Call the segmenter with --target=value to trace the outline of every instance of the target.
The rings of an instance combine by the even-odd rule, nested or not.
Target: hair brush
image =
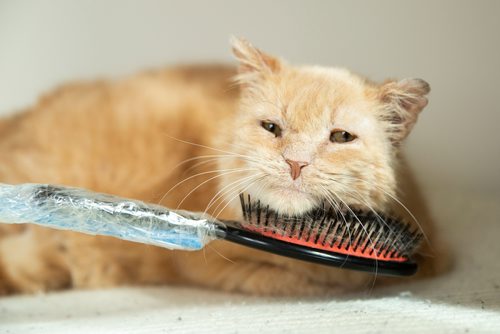
[[[171,249],[200,250],[213,239],[222,239],[261,250],[306,261],[381,274],[407,276],[416,273],[417,264],[410,259],[421,239],[421,234],[402,221],[373,212],[354,211],[342,212],[323,207],[301,216],[289,216],[280,214],[240,194],[243,222],[219,220],[205,214],[170,210],[165,207],[93,192],[82,189],[58,186],[33,184],[12,185],[0,184],[0,223],[33,223],[49,227],[99,235],[106,235],[132,241],[156,245]]]

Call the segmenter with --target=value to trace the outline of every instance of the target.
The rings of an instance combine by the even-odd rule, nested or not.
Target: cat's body
[[[237,71],[229,66],[182,67],[146,73],[116,82],[97,82],[67,85],[42,98],[36,106],[22,113],[0,121],[0,183],[50,183],[70,185],[166,205],[196,211],[204,211],[227,218],[239,218],[239,213],[231,201],[240,191],[248,191],[265,201],[276,201],[277,196],[264,188],[272,185],[273,180],[265,180],[255,189],[253,176],[246,174],[257,169],[244,163],[259,162],[247,152],[252,146],[265,145],[244,127],[251,126],[242,113],[256,93],[247,75],[256,70],[245,52],[259,52],[240,41],[235,51],[242,64],[239,72],[242,89],[230,83]],[[103,237],[97,237],[46,229],[29,225],[21,226],[0,225],[0,292],[32,292],[71,287],[88,288],[126,284],[192,284],[232,291],[265,294],[317,294],[369,284],[374,279],[370,275],[305,263],[219,242],[200,252],[180,252]],[[368,190],[365,202],[358,203],[347,195],[342,199],[353,205],[367,204],[388,212],[396,203],[377,190],[386,186],[385,192],[395,191],[396,162],[386,157],[390,170],[380,164],[381,185],[371,188],[362,184],[353,184],[359,194]],[[291,208],[286,202],[276,204],[278,210],[285,212],[304,212],[316,203],[317,197],[299,198],[306,193],[303,183],[294,183],[300,190],[278,194],[295,202]],[[289,94],[296,95],[307,85],[321,97],[325,84],[310,72]],[[411,202],[405,201],[424,224],[429,219],[412,189],[409,195],[416,198]],[[279,155],[295,154],[295,160],[311,159],[304,147],[292,151],[289,144]],[[279,136],[264,137],[268,134],[257,122],[255,126],[264,140],[276,140]],[[280,64],[277,60],[260,53],[269,68]],[[292,175],[293,181],[302,182],[311,167],[305,167],[301,176]],[[347,102],[353,94],[348,86],[340,98]],[[283,169],[276,174],[276,181],[291,176]],[[404,138],[406,134],[399,139],[388,140],[383,149],[389,150],[390,143]],[[259,105],[262,101],[276,105],[279,101],[260,98]],[[248,133],[248,142],[237,140]],[[307,116],[295,124],[307,124]],[[362,90],[363,97],[374,93]],[[313,103],[323,103],[316,96]],[[304,105],[301,110],[314,108]],[[294,146],[299,139],[290,140]],[[274,162],[287,166],[285,161]],[[422,96],[428,92],[424,86]],[[286,96],[287,89],[281,91]]]

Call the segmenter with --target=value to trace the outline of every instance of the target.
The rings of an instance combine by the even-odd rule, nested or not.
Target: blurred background
[[[421,77],[431,84],[430,102],[407,143],[408,155],[419,180],[429,189],[444,188],[460,191],[500,193],[500,101],[500,1],[307,1],[275,0],[233,1],[213,0],[209,1],[103,0],[74,1],[58,0],[16,1],[0,0],[0,115],[11,113],[34,103],[39,95],[66,81],[79,79],[118,78],[142,70],[180,63],[232,61],[228,45],[229,35],[244,36],[262,49],[285,58],[294,63],[320,64],[345,67],[376,80],[387,78]]]

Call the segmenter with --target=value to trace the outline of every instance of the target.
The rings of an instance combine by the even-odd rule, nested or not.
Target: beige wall
[[[39,94],[68,79],[124,75],[138,70],[181,61],[230,60],[227,42],[229,34],[243,35],[266,50],[283,56],[294,62],[344,66],[375,79],[417,76],[429,81],[433,89],[429,104],[408,143],[410,157],[421,181],[430,186],[462,188],[500,192],[500,100],[500,1],[269,1],[191,1],[10,1],[0,0],[0,114],[31,104]]]

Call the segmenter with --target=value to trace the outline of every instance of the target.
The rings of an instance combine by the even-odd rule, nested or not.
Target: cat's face
[[[428,85],[419,79],[375,85],[344,70],[315,67],[292,67],[255,49],[245,41],[237,40],[234,44],[234,51],[241,63],[239,80],[242,86],[242,95],[238,115],[234,122],[229,149],[240,156],[236,159],[221,161],[224,169],[241,168],[240,172],[230,173],[224,179],[222,186],[233,190],[230,195],[243,192],[279,212],[290,214],[302,214],[326,202],[335,207],[344,205],[369,207],[383,211],[386,204],[395,194],[395,163],[398,143],[405,138],[426,102],[424,95],[428,93]]]

